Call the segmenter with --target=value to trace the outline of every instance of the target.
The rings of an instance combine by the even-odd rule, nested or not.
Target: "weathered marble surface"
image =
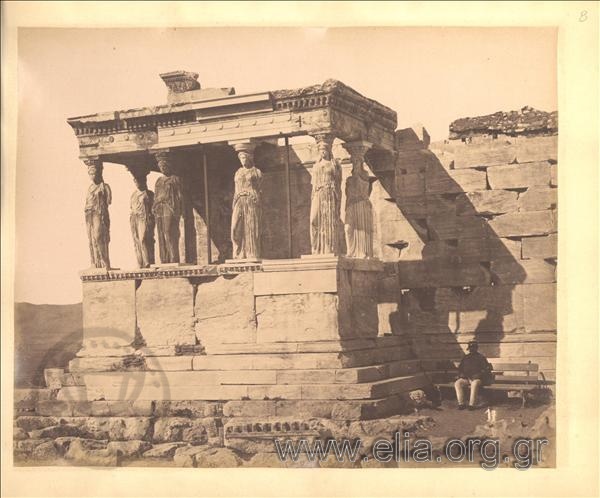
[[[78,356],[113,356],[122,348],[122,355],[132,352],[131,346],[134,342],[136,334],[135,291],[135,281],[88,282],[83,283],[83,347]]]
[[[213,280],[200,282],[197,287],[194,309],[196,334],[201,344],[210,352],[212,346],[221,344],[254,342],[256,337],[256,317],[254,305],[253,280],[252,272],[229,276],[220,276]]]
[[[146,174],[135,174],[134,179],[137,190],[132,193],[130,201],[130,225],[134,247],[139,268],[146,268],[155,263],[155,242],[154,238],[155,220],[153,212],[154,193],[147,188],[147,183]]]
[[[310,222],[311,246],[312,254],[329,254],[338,255],[340,251],[340,227],[341,183],[342,174],[340,164],[332,155],[332,149],[333,135],[315,135],[320,156],[311,171],[312,183]]]
[[[232,210],[231,235],[234,259],[261,259],[261,230],[262,208],[261,204],[262,190],[262,172],[254,165],[253,154],[253,144],[235,144],[241,166],[234,175],[234,194]]]
[[[153,207],[153,212],[156,222],[161,263],[178,263],[180,259],[179,239],[180,235],[180,224],[184,209],[182,186],[180,178],[174,174],[170,156],[168,151],[158,151],[155,156],[162,175],[157,181],[155,187],[155,195]]]
[[[268,296],[259,296],[255,299],[258,318],[257,337],[257,342],[262,343],[267,342],[306,341],[329,340],[338,338],[338,315],[337,310],[339,301],[337,295],[322,293],[311,293],[307,294],[299,294]]]
[[[112,203],[112,193],[109,185],[104,182],[102,173],[103,171],[103,166],[101,161],[96,159],[89,159],[85,161],[88,167],[88,174],[92,182],[87,193],[85,205],[85,218],[86,222],[91,262],[92,267],[99,268],[110,269],[109,249],[110,235],[110,219],[108,206]]]
[[[170,278],[168,279],[151,279],[142,281],[136,292],[136,300],[135,307],[137,318],[137,324],[141,340],[147,347],[167,345],[192,345],[196,343],[196,338],[194,330],[193,302],[194,296],[194,288],[187,278]]]

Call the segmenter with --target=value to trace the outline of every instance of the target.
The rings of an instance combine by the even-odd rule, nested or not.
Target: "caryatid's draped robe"
[[[310,221],[311,231],[310,229],[312,254],[339,254],[339,223],[341,196],[341,167],[334,157],[329,160],[321,159],[312,167],[312,187]]]
[[[262,172],[257,168],[253,166],[249,168],[241,167],[236,171],[234,178],[235,189],[232,210],[231,235],[234,259],[260,259],[261,253],[260,229],[261,225],[261,198]]]
[[[85,208],[85,214],[89,245],[91,262],[92,267],[110,269],[109,252],[108,248],[110,239],[110,220],[108,207],[112,201],[112,194],[109,185],[101,181],[99,184],[92,183],[89,188],[87,194]]]
[[[347,249],[347,256],[355,258],[369,258],[373,257],[373,220],[372,205],[369,198],[370,183],[368,173],[363,169],[361,163],[360,167],[355,167],[346,181],[346,198],[345,221],[345,229]]]
[[[183,205],[182,188],[180,178],[174,175],[159,177],[155,185],[155,197],[152,211],[155,217],[156,222],[159,246],[159,250],[161,263],[179,263],[180,259],[179,252],[179,246],[180,230],[179,225],[183,210]]]
[[[154,199],[154,193],[148,189],[141,191],[137,190],[132,194],[130,202],[130,223],[131,229],[137,261],[140,268],[146,268],[150,265],[155,263],[154,238],[155,219],[152,211]]]

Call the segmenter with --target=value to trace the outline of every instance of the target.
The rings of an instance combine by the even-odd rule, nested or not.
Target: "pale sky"
[[[546,111],[556,110],[556,30],[552,28],[344,28],[332,29],[198,28],[190,29],[21,29],[19,33],[19,103],[16,213],[16,302],[71,303],[81,301],[81,283],[77,273],[90,265],[82,206],[89,181],[84,165],[78,158],[77,140],[66,122],[67,117],[166,103],[166,88],[157,74],[180,69],[198,72],[202,87],[234,86],[238,94],[312,85],[333,77],[397,111],[399,129],[421,122],[435,141],[447,138],[449,123],[457,118],[518,109],[526,105]],[[111,212],[111,263],[119,268],[134,268],[135,261],[128,220],[129,198],[133,188],[131,177],[122,166],[106,165],[104,177],[114,191]]]

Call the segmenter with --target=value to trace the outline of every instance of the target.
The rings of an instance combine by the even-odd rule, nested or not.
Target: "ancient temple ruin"
[[[106,438],[225,447],[244,453],[252,448],[273,453],[272,438],[282,434],[319,435],[314,421],[354,422],[400,415],[410,409],[409,391],[430,388],[441,365],[460,358],[468,341],[477,338],[486,357],[520,361],[535,360],[548,379],[554,378],[556,338],[556,115],[530,109],[453,122],[450,139],[432,145],[423,126],[398,130],[396,112],[335,80],[304,88],[237,95],[233,88],[202,88],[195,73],[177,71],[160,75],[168,89],[167,104],[70,118],[91,182],[85,209],[92,268],[81,272],[83,291],[83,345],[66,369],[47,370],[48,393],[21,403],[33,403],[37,415],[124,420],[125,433]],[[139,267],[122,269],[110,254],[110,201],[115,194],[103,180],[103,168],[121,166],[131,172],[131,239]],[[154,191],[148,190],[148,173],[160,172]]]
[[[114,270],[109,264],[108,230],[89,228],[93,270],[83,271],[84,346],[69,366],[70,373],[81,373],[82,385],[61,388],[61,397],[112,400],[128,398],[123,386],[123,370],[140,369],[130,374],[139,387],[138,400],[247,400],[237,409],[241,415],[254,415],[253,400],[276,407],[311,402],[314,417],[352,411],[357,418],[381,416],[401,410],[401,394],[428,382],[421,373],[416,375],[410,349],[400,335],[380,334],[377,291],[384,264],[373,252],[374,226],[369,194],[378,173],[384,178],[394,171],[396,112],[334,80],[307,88],[238,95],[231,89],[201,89],[196,74],[181,71],[160,75],[168,88],[167,105],[72,118],[68,120],[78,138],[82,160],[89,166],[93,180],[87,205],[95,203],[94,191],[108,189],[101,176],[103,162],[122,164],[131,172],[137,188],[132,197],[132,233],[140,268]],[[161,171],[154,194],[147,189],[145,176],[151,171]],[[314,146],[293,147],[289,139],[302,135],[314,138]],[[312,174],[300,164],[298,154],[310,154]],[[109,219],[107,203],[98,208],[99,217]],[[341,219],[342,203],[346,211],[345,224]],[[151,229],[156,225],[156,250]]]

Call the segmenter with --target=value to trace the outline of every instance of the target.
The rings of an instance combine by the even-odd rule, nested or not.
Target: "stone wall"
[[[385,226],[383,243],[400,239],[408,243],[396,263],[387,265],[387,275],[380,288],[380,301],[386,302],[390,325],[409,335],[417,356],[424,360],[460,358],[469,340],[479,340],[482,352],[490,358],[538,363],[546,378],[554,379],[556,348],[557,183],[557,135],[550,133],[504,135],[495,133],[473,133],[430,145],[421,130],[408,129],[397,132],[399,154],[397,159],[393,192],[387,192],[396,201],[397,211],[388,204],[380,223]],[[435,369],[435,361],[425,361],[425,365]],[[391,260],[383,250],[384,259]]]

